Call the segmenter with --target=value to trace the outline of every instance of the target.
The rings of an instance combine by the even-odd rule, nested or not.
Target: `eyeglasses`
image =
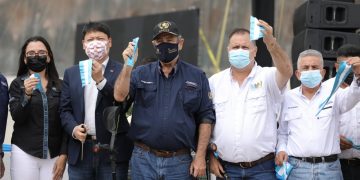
[[[45,56],[49,53],[47,51],[43,50],[39,50],[38,52],[32,51],[26,52],[26,56],[29,57],[33,57],[37,55],[40,56]]]

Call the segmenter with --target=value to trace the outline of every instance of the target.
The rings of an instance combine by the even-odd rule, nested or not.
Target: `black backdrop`
[[[110,50],[110,58],[123,63],[122,53],[132,39],[138,36],[140,38],[139,43],[139,54],[137,64],[145,58],[156,57],[155,54],[154,48],[151,43],[152,37],[152,30],[155,25],[160,22],[166,20],[172,21],[176,23],[182,36],[184,37],[185,41],[183,49],[180,53],[182,59],[194,65],[197,65],[198,53],[198,40],[199,18],[199,9],[194,9],[190,10],[186,10],[167,13],[158,14],[120,19],[100,21],[107,24],[110,28],[112,40],[112,47]],[[75,52],[75,57],[74,64],[77,64],[81,60],[88,59],[82,47],[82,36],[81,32],[85,22],[77,25],[76,31]]]

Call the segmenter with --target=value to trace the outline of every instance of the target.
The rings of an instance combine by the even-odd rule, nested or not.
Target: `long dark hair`
[[[27,66],[24,61],[24,60],[26,56],[26,49],[29,43],[32,42],[38,42],[36,41],[42,42],[45,46],[48,52],[48,55],[50,59],[50,61],[47,66],[46,70],[46,74],[49,82],[55,81],[56,85],[56,87],[59,87],[60,83],[59,81],[59,77],[55,64],[53,53],[49,44],[46,40],[46,39],[40,36],[34,36],[27,39],[21,49],[21,53],[19,59],[19,66],[17,74],[17,77],[21,76],[28,73],[29,71],[28,67]],[[52,83],[48,83],[48,87],[50,84]]]

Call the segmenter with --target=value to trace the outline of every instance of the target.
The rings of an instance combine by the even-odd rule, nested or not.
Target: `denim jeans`
[[[248,168],[241,168],[240,166],[236,166],[228,163],[222,163],[222,165],[227,176],[230,180],[236,179],[237,180],[243,179],[256,180],[276,180],[275,171],[275,164],[273,159],[272,159],[256,165],[254,167]]]
[[[293,168],[289,175],[288,180],[305,180],[303,179],[310,180],[341,180],[343,179],[341,170],[341,166],[339,160],[333,161],[335,162],[315,163],[311,163],[300,160],[293,157],[289,157],[289,162],[293,167]]]
[[[342,172],[344,179],[345,180],[360,180],[360,165],[350,165],[344,162],[344,163],[341,161],[340,160]]]
[[[109,162],[105,162],[99,158],[97,154],[92,152],[92,150],[93,142],[90,140],[86,140],[84,144],[84,157],[82,161],[79,157],[79,159],[76,165],[68,165],[68,168],[69,180],[85,180],[83,179],[90,180],[112,180],[112,174],[111,165]],[[128,176],[128,163],[117,163],[116,166],[116,179],[119,180],[127,180]]]
[[[135,145],[132,153],[131,162],[131,179],[136,180],[184,180],[191,179],[190,170],[189,172],[191,161],[192,163],[192,157],[188,154],[175,156],[167,158],[159,157],[148,151],[146,151]]]

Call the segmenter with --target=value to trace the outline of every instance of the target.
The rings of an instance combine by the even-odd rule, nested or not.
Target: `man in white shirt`
[[[285,94],[282,110],[280,117],[280,125],[278,131],[278,140],[276,162],[277,165],[282,165],[283,161],[288,161],[293,167],[288,179],[342,179],[342,175],[339,161],[337,156],[340,152],[339,133],[339,116],[353,108],[360,99],[360,91],[358,77],[356,77],[349,88],[343,91],[338,91],[329,101],[318,115],[319,107],[322,102],[329,96],[332,88],[321,83],[325,73],[323,66],[323,59],[321,53],[315,50],[310,49],[300,53],[297,64],[296,76],[301,82],[301,86],[293,89]],[[360,73],[360,59],[350,59],[346,62],[353,66],[353,70],[356,74]]]
[[[358,103],[354,108],[340,116],[340,147],[342,151],[339,155],[344,180],[356,180],[360,179],[360,149],[355,149],[353,146],[360,144],[360,103]],[[347,44],[340,47],[337,52],[337,61],[335,64],[336,69],[338,69],[339,63],[342,61],[346,61],[352,58],[360,58],[360,47],[356,45]],[[352,72],[345,81],[340,87],[340,90],[348,88],[353,80],[354,75]],[[328,81],[333,85],[334,79],[333,78]],[[354,76],[360,76],[359,75]]]
[[[229,59],[231,66],[227,69],[212,76],[209,80],[213,98],[213,102],[216,113],[216,122],[213,135],[212,142],[216,144],[219,156],[219,160],[210,155],[210,168],[212,173],[221,178],[225,172],[230,179],[245,179],[249,178],[264,179],[275,179],[274,162],[274,155],[276,144],[276,117],[281,101],[282,91],[292,74],[292,67],[290,59],[276,41],[273,35],[272,27],[260,19],[260,25],[265,28],[263,40],[272,58],[275,67],[259,67],[255,61],[257,49],[255,42],[250,42],[249,31],[245,29],[236,29],[230,34],[228,47]]]

